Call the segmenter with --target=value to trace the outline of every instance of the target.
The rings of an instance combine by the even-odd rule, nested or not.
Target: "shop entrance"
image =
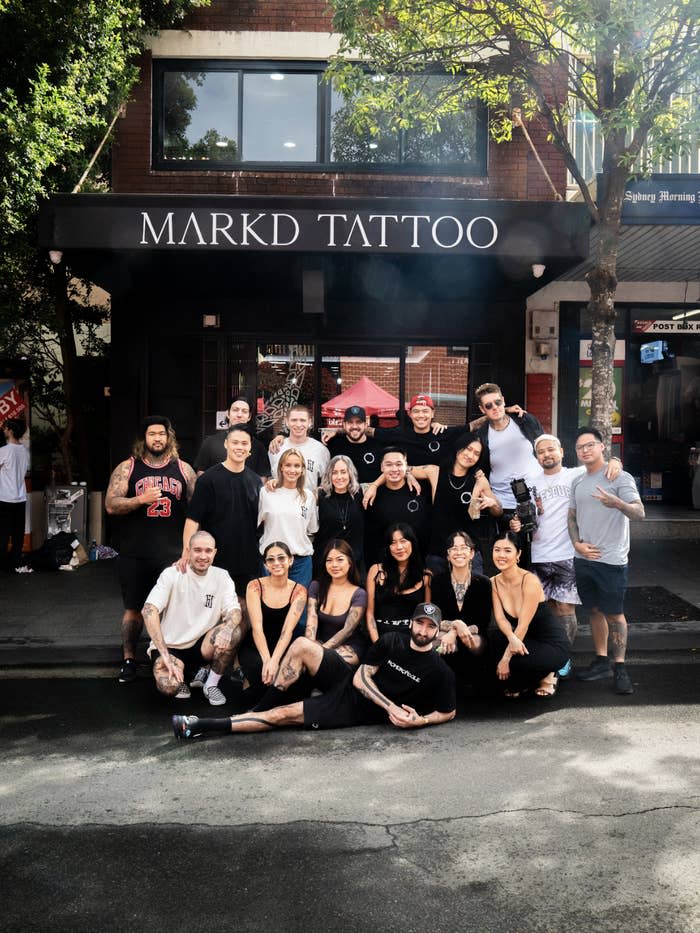
[[[404,410],[411,397],[419,392],[429,394],[434,400],[437,419],[450,426],[466,423],[470,380],[470,350],[468,346],[390,344],[375,346],[324,343],[300,344],[211,340],[206,339],[203,372],[203,435],[221,427],[229,398],[242,393],[255,403],[257,425],[260,431],[276,433],[281,429],[285,412],[297,401],[312,409],[316,425],[338,424],[346,407],[357,403],[367,410],[374,425],[395,426],[404,416]]]

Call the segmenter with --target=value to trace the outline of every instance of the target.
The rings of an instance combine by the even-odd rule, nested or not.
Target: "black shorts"
[[[624,613],[624,602],[627,586],[628,570],[627,565],[612,565],[597,561],[586,560],[581,558],[574,558],[574,566],[576,578],[576,586],[583,606],[588,609],[596,608],[606,615],[618,615]]]
[[[119,556],[118,563],[118,573],[122,594],[124,609],[141,612],[148,596],[162,571],[168,564],[161,561]]]
[[[378,706],[362,697],[349,678],[317,697],[312,697],[303,701],[304,727],[310,729],[340,728],[366,724],[384,723],[388,722],[386,712]]]
[[[314,687],[324,692],[331,689],[341,682],[352,676],[354,672],[354,668],[349,665],[335,650],[323,648],[323,657],[318,669],[313,679],[314,683]]]
[[[203,663],[202,646],[207,634],[206,632],[192,646],[182,649],[168,647],[169,654],[177,658],[183,662],[184,666],[184,682],[187,683],[197,672]],[[159,650],[155,647],[150,654],[150,659],[153,666],[160,655]]]

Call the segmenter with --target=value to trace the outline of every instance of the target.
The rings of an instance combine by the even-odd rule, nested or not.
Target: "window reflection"
[[[229,161],[238,159],[239,149],[237,140],[238,74],[234,72],[171,72],[164,73],[163,104],[163,153],[165,158],[184,160]]]
[[[469,369],[469,360],[468,347],[449,346],[407,346],[406,351],[406,405],[413,395],[424,393],[431,397],[435,405],[436,419],[447,425],[462,425],[466,424],[467,408],[467,392]]]
[[[243,109],[243,158],[248,161],[293,161],[312,162],[317,160],[317,96],[318,74],[284,74],[280,72],[244,74]]]

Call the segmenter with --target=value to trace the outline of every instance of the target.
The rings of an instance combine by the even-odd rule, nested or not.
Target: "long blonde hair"
[[[305,486],[306,472],[306,463],[303,455],[297,448],[288,448],[281,456],[277,468],[277,480],[278,488],[284,486],[284,479],[282,469],[287,460],[293,455],[299,458],[302,468],[296,483],[296,488],[300,498],[305,504],[307,491]]]

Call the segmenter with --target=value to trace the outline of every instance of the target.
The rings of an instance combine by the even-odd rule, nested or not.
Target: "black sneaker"
[[[119,683],[126,684],[135,682],[137,679],[137,664],[135,660],[131,658],[125,658],[122,663],[119,674]]]
[[[577,679],[581,681],[588,682],[606,679],[613,676],[612,666],[608,657],[596,656],[592,663],[585,669],[577,673]]]
[[[625,665],[621,663],[617,663],[614,667],[613,674],[613,689],[616,694],[627,695],[634,693],[634,688],[626,669]]]
[[[196,716],[173,715],[171,719],[173,731],[176,738],[180,741],[195,738],[203,733],[195,731],[200,719]]]

